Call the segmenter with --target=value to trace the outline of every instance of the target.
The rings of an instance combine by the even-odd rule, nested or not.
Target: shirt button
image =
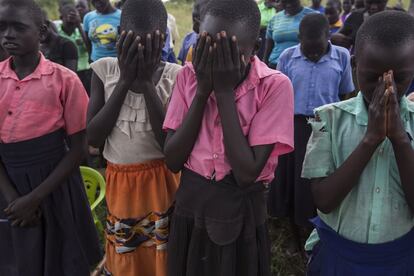
[[[213,158],[216,159],[218,158],[218,155],[217,154],[213,154]]]
[[[380,193],[380,188],[378,186],[375,191],[377,192],[375,193]]]
[[[17,85],[16,90],[20,90],[20,87],[18,86]]]
[[[379,153],[382,154],[383,154],[384,150],[384,148],[380,148]]]
[[[8,115],[12,115],[14,113],[12,111],[8,111]]]

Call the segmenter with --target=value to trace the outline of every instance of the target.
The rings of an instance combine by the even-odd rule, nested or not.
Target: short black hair
[[[0,0],[0,6],[7,7],[11,7],[17,9],[25,9],[29,12],[28,17],[29,15],[32,19],[36,27],[40,28],[44,23],[43,18],[43,14],[42,10],[38,4],[33,0]]]
[[[158,30],[162,33],[165,33],[167,29],[167,25],[168,15],[165,7],[161,0],[128,0],[124,3],[121,18],[121,29],[123,30],[146,33],[151,33]]]
[[[69,10],[76,10],[76,7],[74,3],[67,2],[65,3],[61,3],[61,5],[59,7],[59,12],[61,15],[68,11]]]
[[[321,37],[323,35],[329,34],[329,23],[327,18],[323,14],[317,13],[313,13],[306,15],[302,20],[299,27],[299,33],[302,38],[313,39]]]
[[[361,51],[362,47],[368,44],[389,48],[402,46],[408,42],[414,42],[414,17],[405,12],[395,11],[382,11],[371,16],[366,20],[364,22],[357,33],[355,45],[355,54],[357,55]]]
[[[211,0],[208,4],[205,10],[202,15],[202,19],[208,15],[223,18],[232,22],[242,22],[246,27],[246,32],[248,32],[254,40],[258,38],[260,30],[260,23],[261,17],[259,9],[257,3],[253,0]]]

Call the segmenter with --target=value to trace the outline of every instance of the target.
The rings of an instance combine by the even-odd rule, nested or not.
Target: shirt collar
[[[53,67],[51,62],[46,59],[42,53],[40,53],[40,58],[38,66],[36,68],[33,73],[32,73],[21,81],[27,81],[33,79],[40,79],[42,75],[49,75],[53,73],[54,71],[54,67]],[[0,63],[0,77],[3,78],[9,78],[17,80],[19,80],[15,72],[12,68],[11,66],[13,57],[10,57],[4,61]]]
[[[356,120],[359,125],[364,125],[364,126],[368,125],[368,112],[362,92],[359,92],[357,96],[353,99],[346,101],[335,103],[333,105],[343,110],[356,116]],[[408,121],[410,117],[410,113],[414,113],[414,103],[408,100],[407,96],[402,96],[400,103],[400,108],[401,116],[404,121]]]
[[[323,56],[322,57],[317,63],[325,62],[326,61],[329,59],[334,59],[338,60],[340,57],[338,51],[338,49],[332,46],[331,42],[328,42],[329,46],[329,52]],[[296,46],[292,55],[292,58],[302,58],[307,60],[307,58],[302,54],[301,49],[301,45],[299,44],[300,45]]]

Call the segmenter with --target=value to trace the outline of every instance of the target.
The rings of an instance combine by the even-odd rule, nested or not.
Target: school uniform
[[[292,151],[293,147],[293,94],[290,81],[282,74],[269,68],[256,57],[251,60],[250,72],[244,81],[235,91],[235,98],[242,130],[251,146],[275,144],[273,151],[256,182],[242,188],[234,178],[230,164],[226,157],[222,127],[214,93],[208,99],[197,140],[183,170],[180,186],[177,192],[175,209],[172,222],[169,242],[168,269],[169,276],[201,276],[205,275],[248,276],[270,276],[270,244],[267,233],[264,191],[266,186],[273,178],[279,155]],[[197,81],[193,66],[189,62],[179,74],[164,124],[165,130],[175,130],[179,128],[185,117],[197,92]]]
[[[103,152],[103,156],[108,162],[106,173],[106,199],[108,210],[106,236],[106,252],[107,260],[105,268],[108,275],[139,276],[166,276],[167,247],[170,217],[173,209],[173,203],[179,180],[179,176],[169,171],[165,164],[163,152],[155,137],[150,121],[143,93],[128,92],[121,108],[114,128],[106,140]],[[120,71],[117,58],[104,58],[91,64],[92,69],[105,86],[105,103],[109,100],[116,87],[120,77]],[[166,109],[175,81],[175,77],[182,66],[166,63],[160,79],[156,85],[157,94]]]
[[[414,251],[413,247],[414,237],[414,217],[406,201],[400,180],[398,168],[390,140],[386,139],[380,144],[361,174],[358,182],[337,208],[327,215],[319,212],[319,217],[313,221],[317,229],[311,235],[306,245],[306,251],[314,251],[309,266],[309,275],[414,275]],[[310,179],[328,177],[343,164],[355,149],[363,138],[367,130],[368,120],[368,113],[362,92],[357,97],[340,103],[335,103],[316,109],[315,113],[318,119],[312,122],[313,132],[308,144],[302,176]],[[401,116],[404,128],[409,136],[414,138],[414,104],[404,97],[400,101]]]
[[[311,134],[311,128],[308,122],[308,118],[313,116],[313,109],[326,104],[340,101],[340,96],[350,92],[354,90],[349,52],[344,48],[329,44],[329,52],[316,63],[309,61],[301,52],[300,45],[287,49],[282,55],[278,64],[278,70],[287,75],[292,81],[294,92],[295,117],[294,121],[295,133],[295,151],[288,155],[282,156],[276,173],[276,177],[271,186],[269,198],[269,211],[272,216],[279,217],[290,216],[299,225],[306,226],[310,225],[309,219],[315,216],[316,211],[311,194],[309,181],[301,177],[302,165],[305,155],[306,145]]]
[[[12,57],[0,63],[0,157],[11,183],[20,195],[26,195],[40,185],[54,170],[67,152],[68,143],[67,136],[85,130],[88,97],[80,81],[74,73],[63,67],[47,60],[41,55],[39,64],[33,73],[20,81],[11,67]],[[65,275],[88,275],[90,267],[98,262],[101,257],[98,238],[91,214],[79,169],[76,169],[40,204],[42,215],[40,225],[30,228],[11,227],[4,210],[8,205],[0,194],[0,275],[19,276],[25,275],[42,276]]]

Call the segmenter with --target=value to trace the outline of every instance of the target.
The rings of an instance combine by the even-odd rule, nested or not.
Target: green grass
[[[175,52],[177,55],[182,45],[182,41],[186,34],[192,31],[192,6],[190,3],[184,2],[167,2],[166,7],[169,13],[173,15],[176,19],[178,29],[180,36],[179,40],[175,43]]]

